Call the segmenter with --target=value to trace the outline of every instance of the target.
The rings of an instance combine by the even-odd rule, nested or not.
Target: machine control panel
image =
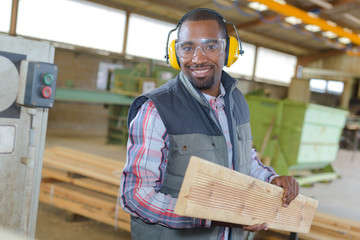
[[[30,107],[37,107],[48,108],[53,107],[55,96],[55,89],[56,85],[57,73],[58,69],[56,65],[48,63],[21,61],[20,80],[21,78],[20,85],[19,94],[18,98],[17,103],[23,105]]]

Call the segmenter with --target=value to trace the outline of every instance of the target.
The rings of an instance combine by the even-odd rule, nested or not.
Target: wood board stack
[[[360,240],[360,222],[353,221],[348,219],[342,218],[327,214],[318,212],[315,215],[313,223],[309,234],[299,234],[300,239],[313,240],[328,240],[349,239]]]
[[[297,235],[300,240],[332,240],[347,239],[360,240],[360,222],[355,221],[319,212],[316,212],[311,228],[309,233],[301,233]],[[272,230],[271,231],[258,233],[255,238],[255,240],[259,239],[264,240],[272,240],[289,239],[289,233],[284,231]],[[271,232],[275,232],[279,234],[278,237],[274,237]]]
[[[130,232],[130,217],[128,213],[123,212],[120,206],[117,206],[117,200],[120,183],[120,174],[125,164],[110,159],[59,146],[48,149],[44,152],[42,178],[39,201],[62,209],[114,226]]]
[[[188,166],[175,209],[175,212],[179,215],[213,220],[238,224],[249,225],[260,224],[266,222],[269,228],[287,231],[305,233],[309,232],[312,221],[318,205],[318,201],[301,195],[297,196],[288,207],[282,207],[282,201],[283,189],[279,187],[245,175],[227,168],[220,166],[197,157],[192,157]]]

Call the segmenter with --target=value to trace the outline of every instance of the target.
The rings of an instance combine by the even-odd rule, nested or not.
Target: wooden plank
[[[44,166],[48,166],[61,169],[96,179],[104,182],[120,186],[120,175],[114,175],[114,171],[99,168],[90,164],[85,163],[81,162],[75,161],[58,156],[48,152],[44,152],[44,156],[43,160]]]
[[[247,225],[252,225],[266,222],[271,229],[277,229],[294,232],[300,232],[305,233],[309,232],[312,221],[318,205],[318,201],[301,195],[297,196],[288,207],[282,207],[282,201],[283,189],[277,186],[267,183],[232,170],[209,162],[200,158],[192,157],[189,163],[174,212],[185,217],[186,216]]]
[[[65,189],[70,186],[68,186],[61,184],[46,183],[42,182],[40,192],[40,201],[47,204],[52,205],[65,210],[108,224],[113,225],[115,224],[115,214],[116,200],[114,197],[112,203],[107,200],[102,198],[95,197],[94,194],[86,194],[83,190],[77,191],[77,188],[70,187],[70,189]],[[117,225],[118,227],[127,231],[130,231],[130,215],[124,212],[120,209],[118,214],[118,218]]]
[[[358,222],[348,219],[335,216],[324,213],[317,212],[315,215],[314,220],[314,221],[318,222],[325,223],[331,227],[339,227],[343,229],[346,229],[358,232],[360,233],[360,222]]]
[[[360,226],[360,222],[358,222],[343,218],[341,218],[331,215],[319,212],[316,212],[313,221],[311,228],[309,233],[300,233],[298,238],[305,240],[327,240],[350,239],[360,239],[360,230],[358,227]],[[271,230],[273,231],[288,235],[289,233],[283,231],[277,230]]]
[[[60,146],[54,146],[56,147],[49,148],[44,151],[46,152],[50,152],[63,157],[77,161],[91,164],[98,167],[107,169],[115,171],[121,171],[124,167],[124,162],[116,161],[112,159],[80,151]]]
[[[336,227],[329,225],[325,223],[319,223],[321,222],[314,221],[311,228],[312,231],[316,231],[326,233],[331,236],[335,236],[339,238],[340,239],[360,239],[360,232],[356,232],[348,229],[345,229],[341,227]]]
[[[42,177],[45,178],[51,178],[68,183],[71,183],[75,185],[106,194],[117,197],[118,193],[119,186],[102,182],[89,178],[85,177],[81,178],[75,178],[69,177],[69,172],[56,169],[52,169],[48,167],[44,167],[42,170]]]
[[[65,197],[70,200],[77,202],[81,202],[82,204],[91,206],[100,209],[110,216],[114,213],[116,205],[116,198],[102,194],[97,193],[90,190],[85,189],[74,186],[70,184],[59,182],[43,182],[41,186],[44,190],[49,192],[53,194],[56,192],[57,195]],[[86,196],[86,198],[83,197]]]

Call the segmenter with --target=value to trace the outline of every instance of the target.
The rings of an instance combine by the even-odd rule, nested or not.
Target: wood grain
[[[130,215],[122,210],[117,200],[120,184],[120,174],[125,164],[114,160],[67,148],[61,147],[53,147],[44,151],[42,178],[39,201],[45,203],[104,223],[115,226],[130,232]]]
[[[42,182],[40,190],[40,201],[77,214],[111,225],[116,225],[123,230],[130,231],[130,215],[120,210],[118,213],[118,221],[115,221],[116,198],[111,199],[102,197],[101,195],[95,195],[91,192],[81,189],[72,187],[63,183],[48,183]]]
[[[256,179],[196,157],[192,157],[188,166],[175,209],[175,213],[179,215],[247,225],[252,225],[266,222],[269,228],[277,229],[294,232],[300,232],[305,233],[309,232],[312,221],[318,205],[318,201],[301,195],[294,199],[288,207],[282,207],[282,201],[283,189],[274,185]]]

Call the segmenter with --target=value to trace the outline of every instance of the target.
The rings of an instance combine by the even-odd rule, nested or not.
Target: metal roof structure
[[[350,55],[360,55],[360,0],[259,0],[254,5],[259,5],[266,9],[262,11],[256,10],[250,7],[250,3],[254,4],[254,0],[177,0],[173,1],[163,0],[87,0],[114,8],[125,10],[129,14],[133,13],[172,23],[176,24],[181,17],[187,12],[196,8],[210,8],[215,10],[222,14],[226,20],[234,23],[240,35],[242,41],[286,53],[302,57],[318,55],[327,56],[332,53],[337,53],[345,51]],[[295,20],[296,24],[288,23]]]

